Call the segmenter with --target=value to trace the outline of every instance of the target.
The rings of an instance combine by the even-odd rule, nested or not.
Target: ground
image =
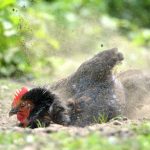
[[[27,128],[25,129],[17,127],[16,124],[17,124],[16,117],[9,118],[8,113],[11,106],[11,102],[13,98],[13,95],[16,89],[21,87],[24,85],[30,86],[29,82],[25,84],[10,80],[0,80],[0,139],[0,149],[11,149],[11,150],[15,149],[32,150],[45,150],[49,149],[64,150],[77,150],[75,149],[85,150],[89,149],[94,150],[108,149],[115,150],[126,150],[130,149],[145,150],[149,150],[150,145],[149,140],[150,142],[150,123],[147,119],[139,120],[131,120],[125,117],[118,117],[113,119],[107,123],[95,124],[95,125],[83,128],[71,127],[65,127],[60,125],[54,124],[50,125],[50,127],[46,128],[40,128],[32,130]]]

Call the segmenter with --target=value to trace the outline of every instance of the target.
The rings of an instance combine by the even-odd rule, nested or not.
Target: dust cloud
[[[122,83],[124,88],[125,93],[126,105],[125,115],[131,119],[141,119],[145,118],[146,119],[150,119],[150,74],[148,71],[134,70],[128,70],[130,71],[122,72],[118,77]]]

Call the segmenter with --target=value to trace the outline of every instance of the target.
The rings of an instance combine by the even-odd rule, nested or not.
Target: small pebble
[[[101,131],[104,131],[104,129],[102,128],[98,129]]]
[[[117,139],[116,137],[112,137],[112,136],[108,138],[109,143],[114,144],[116,144],[118,140]]]
[[[116,120],[112,123],[115,125],[122,125],[122,123]]]
[[[127,117],[123,117],[123,121],[127,121],[129,119]]]

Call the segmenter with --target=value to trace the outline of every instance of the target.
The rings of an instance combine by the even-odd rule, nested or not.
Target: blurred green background
[[[33,79],[48,78],[52,81],[56,79],[61,78],[73,72],[82,62],[91,57],[96,53],[109,48],[118,47],[119,50],[123,52],[125,56],[125,60],[122,66],[117,70],[124,70],[134,68],[149,69],[150,59],[150,15],[149,11],[150,5],[150,0],[127,0],[60,0],[0,0],[0,78],[7,77]]]

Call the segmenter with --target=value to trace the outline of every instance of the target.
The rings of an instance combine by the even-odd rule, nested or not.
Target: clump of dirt
[[[66,132],[71,135],[74,136],[86,136],[91,133],[95,132],[99,132],[102,135],[108,137],[112,136],[124,138],[127,138],[135,135],[131,128],[129,127],[132,125],[136,125],[136,126],[140,125],[140,121],[138,120],[130,120],[125,117],[121,118],[119,118],[111,120],[110,121],[106,123],[98,124],[93,125],[84,127],[85,128],[80,127],[70,126],[69,127],[56,124],[51,124],[49,127],[45,128],[38,128],[32,129],[28,128],[12,127],[2,127],[1,126],[0,131],[6,132],[4,131],[18,132],[30,134],[40,134],[45,135],[50,133],[61,132]]]

